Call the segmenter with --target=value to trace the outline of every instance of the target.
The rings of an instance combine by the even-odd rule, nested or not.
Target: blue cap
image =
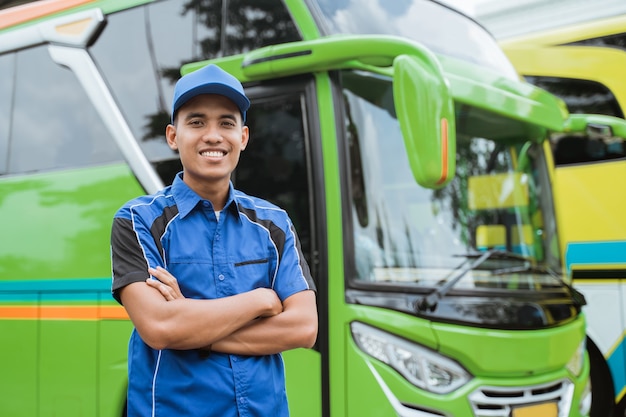
[[[225,96],[235,103],[238,107],[242,115],[244,122],[246,118],[246,112],[250,105],[250,101],[246,96],[242,85],[235,77],[226,72],[216,65],[212,64],[188,74],[179,79],[175,86],[174,97],[172,108],[171,119],[173,123],[176,112],[188,101],[198,95],[205,94],[216,94]]]

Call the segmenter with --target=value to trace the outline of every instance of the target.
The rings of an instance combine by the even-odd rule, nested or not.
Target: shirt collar
[[[196,206],[204,200],[183,181],[183,172],[179,172],[176,176],[172,184],[172,193],[177,206],[180,217],[183,218],[187,216]],[[227,201],[222,211],[231,210],[239,219],[239,214],[235,197],[234,188],[232,182],[229,185],[229,192]]]

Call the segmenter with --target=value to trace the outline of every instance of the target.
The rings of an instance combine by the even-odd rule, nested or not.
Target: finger
[[[158,268],[150,268],[149,271],[153,276],[157,277],[160,281],[169,285],[170,282],[175,282],[176,278],[172,275],[165,269],[161,267],[156,267]]]
[[[180,292],[177,280],[171,273],[165,269],[161,267],[157,267],[156,269],[152,268],[149,269],[149,272],[161,282],[166,285],[170,286],[172,288],[176,291]]]
[[[171,300],[181,298],[185,298],[179,286],[176,278],[168,271],[160,266],[156,268],[149,268],[149,273],[155,278],[149,278],[148,283],[154,288],[158,289],[167,300]]]
[[[147,278],[146,282],[150,287],[154,288],[159,291],[164,298],[168,301],[173,300],[177,298],[175,291],[170,287],[168,285],[164,284],[157,280],[152,278]]]

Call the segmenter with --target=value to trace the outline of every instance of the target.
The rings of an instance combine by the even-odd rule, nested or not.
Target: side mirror
[[[593,138],[609,138],[614,136],[626,138],[626,120],[613,116],[594,114],[571,114],[564,124],[564,133],[580,133],[585,134]]]
[[[422,62],[414,55],[403,55],[396,56],[393,65],[394,74],[393,81],[393,90],[396,113],[402,132],[413,175],[418,184],[428,188],[441,188],[454,177],[456,164],[456,138],[454,105],[446,81],[434,60]]]

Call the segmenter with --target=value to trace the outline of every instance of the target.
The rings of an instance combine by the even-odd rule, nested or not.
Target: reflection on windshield
[[[162,0],[107,15],[107,26],[89,50],[115,98],[143,152],[156,169],[165,184],[171,183],[175,174],[181,169],[177,154],[169,148],[164,138],[165,128],[170,120],[170,107],[175,83],[180,77],[180,67],[186,63],[242,53],[273,44],[300,41],[301,36],[284,3],[278,0],[263,2],[252,0],[241,0],[225,2],[218,0],[198,1]]]
[[[495,250],[511,255],[490,257],[475,270],[467,272],[455,288],[487,287],[491,288],[536,289],[556,282],[553,276],[541,272],[547,268],[560,269],[552,207],[549,199],[539,198],[548,191],[541,146],[524,143],[504,143],[464,134],[461,126],[457,134],[457,175],[450,184],[439,190],[420,188],[413,179],[398,123],[394,117],[390,82],[368,74],[344,71],[342,79],[347,116],[345,127],[350,147],[352,194],[352,209],[357,279],[369,282],[415,284],[432,287],[447,281],[459,269],[486,250]],[[481,124],[489,123],[483,114]]]
[[[519,79],[512,65],[498,46],[494,38],[482,27],[471,19],[436,2],[421,0],[389,1],[373,0],[319,0],[318,3],[325,20],[322,24],[330,34],[346,33],[351,34],[378,34],[400,36],[422,43],[438,54],[454,57],[486,67],[491,68],[512,79]]]

